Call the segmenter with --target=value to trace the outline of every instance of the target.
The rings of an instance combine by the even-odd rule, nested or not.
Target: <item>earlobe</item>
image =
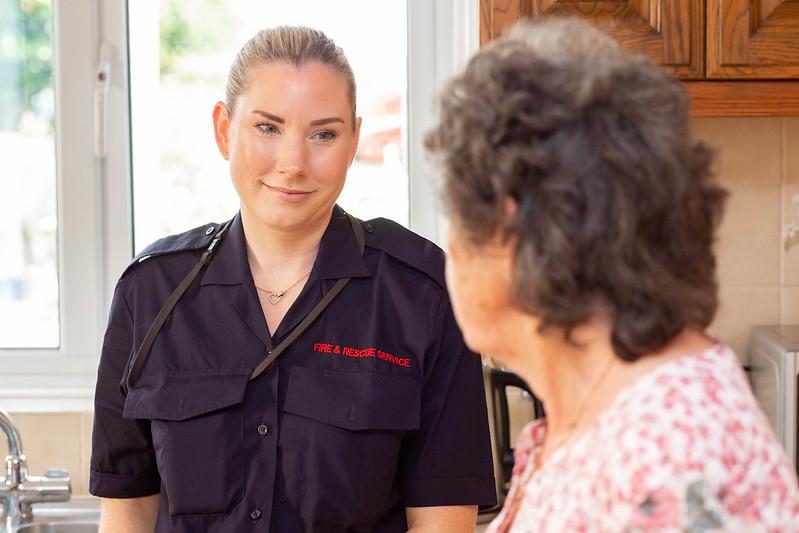
[[[506,218],[512,218],[515,216],[518,209],[518,205],[515,199],[510,196],[506,196],[503,201],[503,210]]]
[[[220,101],[215,104],[213,111],[213,122],[215,139],[219,150],[222,156],[227,160],[229,156],[228,143],[229,124],[230,126],[229,113],[226,104]]]

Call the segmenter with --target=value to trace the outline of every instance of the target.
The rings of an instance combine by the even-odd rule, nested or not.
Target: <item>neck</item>
[[[547,421],[547,435],[556,438],[574,429],[577,433],[591,425],[611,404],[623,389],[661,364],[706,350],[714,344],[703,332],[687,328],[660,350],[643,356],[633,362],[622,361],[614,352],[611,343],[611,323],[600,318],[595,318],[573,330],[572,338],[579,346],[566,342],[562,331],[553,329],[542,334],[537,331],[538,322],[532,319],[528,326],[515,327],[517,332],[523,332],[524,341],[513,343],[519,353],[509,354],[514,362],[514,370],[527,382],[544,405]],[[576,428],[569,427],[578,418]],[[531,349],[535,351],[535,357],[530,356]]]
[[[266,224],[242,206],[241,211],[242,224],[247,246],[248,257],[254,280],[265,278],[291,276],[295,273],[309,271],[315,261],[320,242],[329,222],[330,215],[319,217],[300,228],[276,228]]]
[[[590,421],[607,406],[618,390],[616,376],[619,364],[610,344],[610,330],[608,325],[600,320],[593,320],[574,329],[571,337],[577,344],[567,343],[561,330],[547,330],[543,334],[533,330],[537,338],[533,341],[538,357],[521,356],[514,359],[523,362],[518,371],[522,378],[531,385],[545,408],[549,435],[558,435],[570,430],[570,426],[576,422],[579,427]]]

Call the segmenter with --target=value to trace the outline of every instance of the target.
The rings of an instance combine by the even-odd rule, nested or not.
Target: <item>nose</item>
[[[290,135],[283,135],[280,145],[277,162],[277,172],[288,178],[296,178],[301,177],[304,173],[306,165],[305,159],[306,155],[305,146],[302,135]]]

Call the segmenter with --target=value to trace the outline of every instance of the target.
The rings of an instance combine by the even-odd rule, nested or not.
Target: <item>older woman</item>
[[[241,201],[240,211],[228,224],[210,224],[153,243],[129,266],[117,285],[99,367],[89,490],[103,499],[101,531],[115,533],[146,532],[336,532],[473,531],[478,505],[492,505],[495,499],[480,360],[465,347],[445,290],[443,251],[388,219],[359,222],[335,204],[357,149],[361,120],[356,116],[355,79],[343,52],[325,34],[309,28],[281,27],[259,32],[242,48],[230,71],[226,101],[215,104],[213,115],[214,132],[221,155],[230,163],[231,179]]]
[[[471,349],[490,353],[518,372],[543,402],[547,417],[526,427],[519,438],[512,487],[504,509],[490,528],[491,532],[640,531],[799,531],[799,496],[795,475],[757,406],[734,352],[705,332],[718,306],[712,245],[726,194],[709,178],[710,152],[689,135],[688,101],[680,85],[643,57],[628,54],[591,26],[578,21],[553,19],[516,26],[508,35],[483,48],[443,92],[440,123],[426,141],[445,169],[444,193],[451,217],[447,276],[456,316]]]

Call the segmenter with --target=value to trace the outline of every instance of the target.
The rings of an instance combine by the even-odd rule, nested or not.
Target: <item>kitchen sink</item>
[[[97,522],[74,522],[64,521],[62,522],[41,522],[20,526],[14,530],[14,533],[96,533],[99,526]]]
[[[18,524],[7,529],[0,522],[0,533],[95,533],[99,530],[100,508],[99,498],[80,496],[65,502],[42,503],[33,505],[33,523]]]

